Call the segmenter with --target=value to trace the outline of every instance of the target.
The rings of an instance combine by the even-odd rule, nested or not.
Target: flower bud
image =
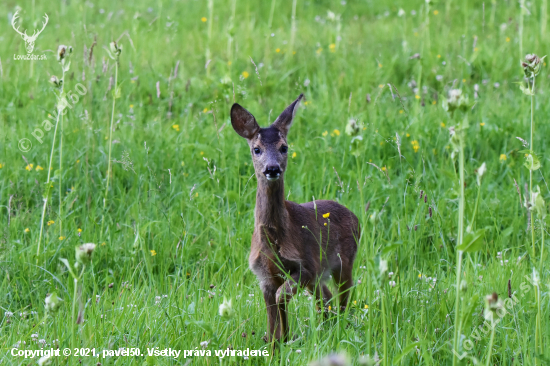
[[[62,304],[62,300],[58,297],[56,293],[51,293],[53,294],[48,294],[45,299],[45,306],[46,312],[54,314],[59,309]]]
[[[547,56],[545,56],[541,59],[535,54],[527,54],[525,57],[524,62],[520,63],[524,71],[525,75],[529,78],[533,78],[539,74],[541,68],[541,64],[542,60]]]
[[[57,54],[57,58],[58,62],[61,62],[67,55],[67,46],[63,45],[59,45],[58,48]],[[72,51],[72,48],[71,49]]]
[[[443,101],[443,107],[445,111],[453,112],[458,109],[466,110],[468,107],[468,100],[467,96],[463,94],[461,89],[450,89],[447,99]]]
[[[64,82],[57,77],[58,76],[53,75],[50,78],[49,82],[54,86],[59,88],[62,84]]]
[[[122,50],[122,46],[116,45],[118,44],[114,41],[110,43],[109,47],[112,54],[114,56],[118,58]]]
[[[504,304],[502,300],[499,300],[497,292],[493,292],[493,294],[489,295],[486,296],[485,301],[485,306],[484,315],[485,319],[489,321],[493,321],[494,319],[494,314],[499,312],[503,310]],[[498,315],[502,315],[504,314],[500,314]]]
[[[44,366],[51,365],[53,360],[51,356],[44,356],[40,358],[37,363],[38,363],[39,366]]]
[[[89,264],[92,258],[93,251],[95,250],[96,245],[92,243],[87,243],[76,247],[76,253],[75,251],[76,260],[79,264],[85,265]]]
[[[224,300],[223,302],[219,307],[219,315],[224,318],[228,319],[232,317],[234,313],[234,312],[232,308],[232,301],[230,298],[229,302],[224,296]]]
[[[360,131],[360,127],[355,119],[349,119],[345,129],[345,133],[350,136],[354,136],[358,134]]]
[[[483,176],[487,169],[486,167],[486,163],[484,161],[481,166],[477,169],[477,181],[478,185],[481,185],[481,181]]]

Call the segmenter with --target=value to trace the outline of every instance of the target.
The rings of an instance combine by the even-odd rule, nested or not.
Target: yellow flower
[[[38,164],[35,170],[38,171],[42,170],[44,169],[40,166]]]
[[[434,15],[438,15],[439,14],[438,10],[434,10],[433,13]]]
[[[403,114],[405,112],[403,110],[399,110],[399,114]]]
[[[202,22],[206,22],[207,20],[207,18],[206,17],[202,17],[201,20]]]
[[[326,137],[328,135],[328,131],[324,131],[322,134],[323,137]]]
[[[331,308],[332,309],[330,305],[328,307],[329,312],[330,310],[331,312]]]
[[[248,78],[249,74],[247,71],[243,71],[242,74],[242,75],[244,78]]]
[[[77,232],[81,233],[83,231],[81,230],[83,229],[79,228],[78,227]]]
[[[418,278],[422,278],[422,274],[418,274]]]
[[[107,244],[104,242],[102,242],[101,246],[105,246]]]
[[[132,104],[130,104],[129,107],[132,108],[135,106]]]
[[[298,153],[294,152],[293,151],[292,158],[294,158],[298,155],[296,154]]]
[[[506,37],[506,42],[510,42],[510,38],[508,37]]]
[[[369,308],[368,305],[365,305],[364,308],[367,309]]]
[[[173,126],[172,124],[172,128],[177,131],[180,131],[179,126],[178,124],[174,124]]]
[[[200,153],[201,156],[205,154],[204,153],[202,150]]]
[[[324,223],[324,226],[327,226],[327,223]]]
[[[227,64],[229,66],[233,65],[232,64],[232,61],[228,61]]]
[[[382,64],[380,63],[378,63],[378,67],[381,68],[382,68]]]
[[[387,169],[385,166],[381,168],[383,170],[381,171],[386,171]]]
[[[330,214],[330,212],[326,213],[322,215],[324,219],[325,218],[329,218]]]
[[[476,47],[474,48],[474,52],[476,52],[480,49],[477,47]]]
[[[507,160],[507,156],[505,154],[501,154],[499,160],[501,161],[505,161]]]
[[[353,303],[355,306],[357,303],[357,301],[354,300]]]
[[[334,129],[333,133],[337,136],[341,135],[340,134],[340,131],[338,129]]]
[[[53,220],[51,220],[47,222],[48,227],[49,226],[55,223]]]
[[[318,48],[316,51],[317,54],[321,54],[323,49],[322,48]]]
[[[151,254],[151,256],[155,256],[157,254],[155,250],[150,250]]]
[[[307,106],[308,105],[312,102],[309,101],[305,101],[304,104],[305,105]]]
[[[419,144],[417,140],[413,140],[412,142],[411,140],[411,143],[415,153],[418,152],[419,148]]]
[[[416,99],[420,99],[420,96],[419,95],[415,95],[415,97]]]
[[[408,133],[407,132],[406,137],[410,137],[410,134]]]
[[[385,86],[383,84],[378,84],[380,85],[377,87],[382,88]]]
[[[198,191],[197,193],[196,191],[195,197],[198,197],[199,195]]]
[[[485,126],[485,123],[483,122],[479,124],[481,125],[479,126]]]
[[[462,79],[462,82],[465,83],[466,81],[466,79]]]
[[[441,58],[441,55],[439,54],[438,53],[437,58]]]
[[[76,162],[76,163],[80,163],[80,162],[79,158]]]
[[[0,169],[3,168],[4,164],[0,163]]]
[[[444,128],[446,127],[444,126],[446,126],[444,122],[441,122],[440,126]]]
[[[59,238],[60,241],[65,239],[67,237],[61,236]]]
[[[435,105],[436,103],[436,102],[434,99],[432,102],[432,105]]]
[[[280,53],[280,48],[277,48],[275,51],[278,53]]]
[[[30,232],[30,230],[31,229],[27,228],[23,231],[26,233]]]
[[[203,113],[207,113],[208,112],[208,108],[204,108],[203,111]]]
[[[335,52],[335,47],[337,46],[333,43],[329,45],[330,52]]]
[[[34,166],[33,164],[28,164],[25,169],[28,171],[32,170]]]

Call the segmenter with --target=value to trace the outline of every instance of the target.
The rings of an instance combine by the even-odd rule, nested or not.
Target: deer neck
[[[274,182],[268,182],[263,179],[259,179],[256,198],[255,217],[256,225],[262,226],[284,231],[287,225],[288,217],[288,213],[285,206],[284,187],[283,176],[280,179]]]

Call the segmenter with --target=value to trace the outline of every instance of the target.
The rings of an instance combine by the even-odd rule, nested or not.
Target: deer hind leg
[[[333,278],[338,288],[339,297],[340,301],[340,308],[343,312],[347,305],[349,299],[351,287],[353,286],[352,271],[352,264],[342,258],[342,265],[333,271]]]
[[[316,303],[315,303],[317,311],[320,312],[327,308],[329,303],[332,298],[332,294],[328,288],[325,284],[321,282],[317,282],[314,286],[310,284],[308,287],[308,290],[315,295]],[[326,319],[328,316],[328,312],[323,312]]]
[[[309,271],[302,269],[299,272],[291,273],[291,279],[285,281],[278,289],[276,293],[276,301],[279,311],[279,316],[281,320],[281,333],[280,338],[285,343],[288,339],[288,327],[287,304],[298,291],[298,284],[307,288],[313,279]]]

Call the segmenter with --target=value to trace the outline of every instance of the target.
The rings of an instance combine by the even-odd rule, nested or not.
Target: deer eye
[[[257,156],[258,155],[262,152],[261,151],[260,149],[256,147],[255,149],[254,147],[254,152]]]
[[[287,153],[288,149],[288,147],[286,146],[282,146],[280,150],[282,154],[283,153]]]

